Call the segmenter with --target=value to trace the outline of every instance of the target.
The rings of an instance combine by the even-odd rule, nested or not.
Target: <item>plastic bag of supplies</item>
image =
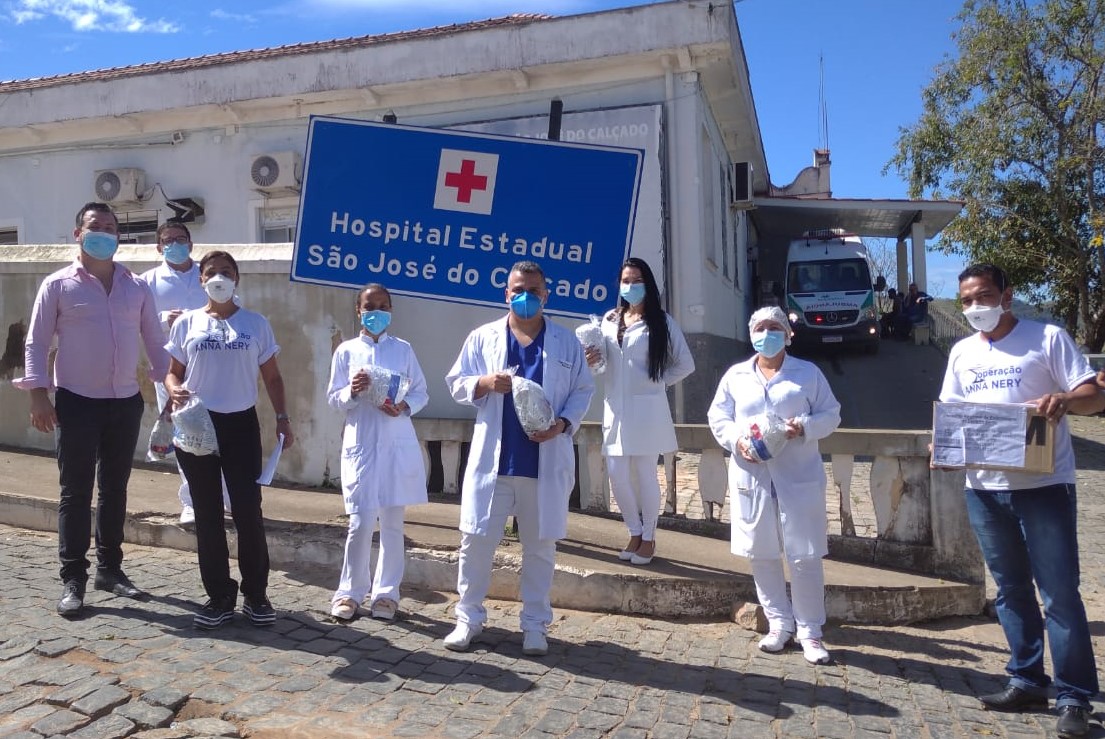
[[[171,401],[169,401],[156,420],[150,435],[147,454],[147,461],[162,461],[174,455],[176,450],[173,444],[174,430],[170,412]]]
[[[556,420],[551,405],[548,400],[541,385],[516,374],[517,367],[512,367],[508,370],[512,375],[512,394],[517,416],[525,433],[532,434],[546,430],[552,426]]]
[[[762,462],[776,457],[786,444],[787,440],[787,428],[785,420],[772,412],[769,412],[752,417],[749,421],[748,430],[739,438],[745,442],[752,457],[758,461]]]
[[[360,393],[358,397],[363,398],[377,407],[381,407],[388,403],[396,405],[403,401],[411,384],[410,378],[403,374],[375,365],[366,365],[360,368],[366,372],[370,380],[368,388]]]
[[[591,315],[588,322],[576,327],[575,333],[584,349],[593,348],[599,352],[600,358],[590,369],[593,375],[602,374],[606,368],[605,344],[601,328],[601,319],[595,315]]]
[[[173,443],[180,450],[199,456],[218,454],[218,444],[213,423],[208,411],[198,396],[192,394],[183,406],[170,415],[174,426],[173,435]]]

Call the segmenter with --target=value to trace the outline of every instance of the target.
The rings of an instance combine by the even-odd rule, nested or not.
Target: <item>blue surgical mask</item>
[[[173,265],[182,265],[188,262],[190,258],[190,245],[186,242],[175,241],[165,245],[162,248],[162,254],[166,262]]]
[[[785,347],[786,339],[786,335],[784,331],[772,330],[754,331],[751,337],[753,347],[758,353],[766,358],[773,358],[779,354]]]
[[[631,305],[635,306],[639,304],[644,300],[646,292],[646,288],[644,283],[621,283],[619,293],[621,298]]]
[[[526,319],[532,318],[538,314],[543,306],[540,298],[532,293],[528,292],[523,292],[513,297],[510,301],[510,308],[519,318]]]
[[[115,235],[103,232],[87,231],[81,236],[81,249],[92,258],[103,260],[107,260],[112,258],[117,251],[118,243],[118,239]]]
[[[381,334],[387,329],[390,324],[391,318],[391,313],[383,310],[361,311],[361,324],[368,333],[377,336]]]

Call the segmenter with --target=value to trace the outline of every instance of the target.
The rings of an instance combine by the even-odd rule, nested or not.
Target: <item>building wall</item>
[[[646,161],[632,253],[648,260],[659,278],[667,309],[684,328],[700,371],[672,391],[673,414],[678,421],[702,421],[718,377],[739,349],[748,312],[747,218],[729,208],[727,151],[696,72],[668,70],[647,80],[626,71],[624,81],[609,82],[623,72],[606,70],[601,82],[563,74],[557,86],[527,89],[524,78],[508,95],[480,85],[481,94],[461,100],[440,91],[451,82],[433,65],[443,59],[475,60],[529,33],[505,31],[398,47],[388,51],[321,54],[308,65],[299,58],[67,86],[7,95],[0,124],[36,123],[46,108],[62,122],[90,115],[88,139],[36,148],[35,143],[0,151],[0,228],[18,228],[20,243],[51,246],[0,246],[0,325],[8,330],[7,350],[0,364],[0,380],[22,374],[22,338],[39,282],[74,257],[73,220],[77,206],[94,198],[94,172],[132,166],[147,174],[141,201],[117,207],[123,219],[143,218],[161,222],[175,214],[167,201],[188,198],[203,201],[204,218],[190,224],[198,255],[221,243],[242,263],[244,304],[269,317],[282,348],[280,359],[299,442],[283,459],[280,473],[291,480],[318,484],[336,472],[340,419],[324,402],[331,350],[355,332],[354,291],[288,282],[291,246],[262,244],[264,225],[294,224],[299,199],[296,191],[258,192],[249,179],[249,167],[257,154],[304,151],[308,111],[282,101],[258,113],[262,99],[303,90],[305,70],[315,70],[308,96],[317,103],[326,90],[350,94],[364,83],[362,58],[385,70],[373,84],[410,82],[413,92],[397,112],[401,123],[430,127],[456,127],[540,137],[547,126],[548,101],[555,96],[564,102],[563,139],[644,148]],[[442,380],[469,329],[503,315],[503,310],[395,296],[394,333],[412,341],[429,382],[430,403],[422,414],[430,418],[464,418],[473,414],[450,399]],[[54,441],[27,425],[27,397],[4,382],[0,384],[0,444],[50,449]],[[681,3],[645,13],[658,27],[640,37],[659,44],[669,35],[695,32],[728,45],[729,30],[706,20],[700,30],[662,21],[668,13],[683,14]],[[583,36],[573,36],[576,51],[601,52],[602,40],[617,32],[619,16],[602,16]],[[154,247],[124,246],[117,258],[139,273],[155,264]],[[375,120],[382,112],[368,91],[362,107],[343,107],[342,115]],[[144,437],[154,416],[152,385],[142,388],[149,404]],[[588,419],[601,418],[602,377]],[[264,434],[272,434],[272,417],[262,393]],[[486,59],[489,69],[510,69],[509,59]],[[566,52],[560,43],[542,35],[550,54]],[[648,123],[624,137],[618,123]],[[549,56],[539,49],[528,49],[528,61]],[[617,275],[595,275],[613,286]],[[122,116],[143,115],[141,126]],[[210,123],[238,115],[241,122]]]

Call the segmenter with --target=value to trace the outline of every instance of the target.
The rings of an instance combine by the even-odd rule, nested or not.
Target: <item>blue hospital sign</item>
[[[369,282],[382,282],[394,293],[479,305],[504,306],[504,289],[511,264],[531,259],[544,269],[550,293],[546,311],[557,314],[583,316],[605,310],[613,303],[618,268],[628,255],[643,159],[641,150],[568,143],[321,117],[310,118],[301,203],[290,279],[331,286],[360,287]]]

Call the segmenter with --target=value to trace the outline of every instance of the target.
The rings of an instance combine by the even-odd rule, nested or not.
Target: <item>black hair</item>
[[[1004,271],[999,267],[993,264],[987,263],[982,263],[969,266],[960,273],[958,277],[958,282],[961,283],[967,279],[972,278],[984,277],[990,280],[1000,292],[1004,292],[1009,285],[1008,279]]]
[[[622,271],[629,267],[637,269],[641,274],[645,286],[644,309],[644,320],[649,330],[649,358],[648,373],[650,380],[657,382],[661,380],[671,360],[670,345],[670,338],[666,314],[661,306],[658,287],[651,268],[644,260],[631,256],[619,267],[618,280],[620,284]],[[629,303],[619,296],[618,310],[621,315],[629,308]]]
[[[356,307],[359,309],[363,296],[368,292],[372,290],[379,290],[384,292],[387,296],[389,305],[392,303],[392,297],[389,290],[382,284],[373,282],[365,285],[358,291],[356,302]]]
[[[199,268],[201,276],[207,263],[216,258],[222,258],[228,261],[233,268],[236,276],[239,280],[241,275],[240,270],[236,261],[231,254],[225,251],[215,250],[205,254],[199,262]]]
[[[164,232],[171,228],[182,229],[191,243],[192,237],[190,231],[184,223],[175,219],[169,219],[160,225],[155,232],[155,236],[159,244]]]
[[[114,212],[108,204],[101,202],[92,201],[84,204],[76,214],[75,223],[76,227],[80,228],[83,224],[83,218],[86,212],[90,211],[111,214],[118,226],[118,218]]]
[[[510,273],[517,272],[528,274],[537,273],[543,281],[545,277],[543,270],[540,265],[533,261],[526,260],[516,262],[511,268]]]

